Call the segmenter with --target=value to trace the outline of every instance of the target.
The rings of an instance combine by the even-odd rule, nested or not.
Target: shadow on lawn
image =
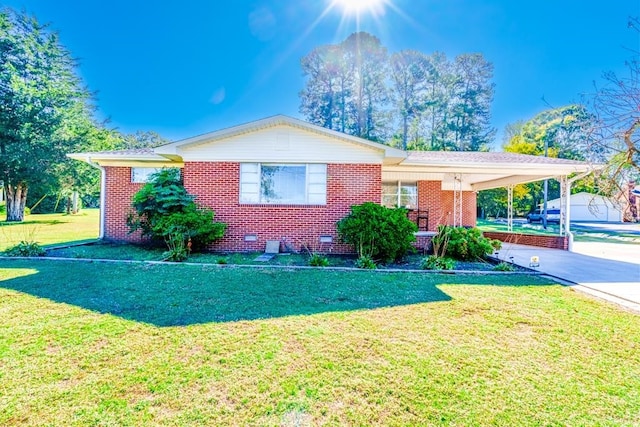
[[[56,219],[51,220],[36,220],[18,221],[14,222],[0,221],[0,227],[22,226],[29,225],[38,225],[36,226],[45,225],[55,225],[68,223],[70,221],[63,221]]]
[[[0,286],[57,302],[74,305],[85,309],[164,327],[217,322],[226,322],[377,308],[452,300],[436,285],[455,283],[480,285],[494,283],[497,277],[479,275],[457,276],[436,274],[349,272],[344,271],[219,268],[207,266],[68,262],[57,262],[45,259],[41,261],[13,260],[0,261]],[[544,284],[535,276],[527,284]],[[524,276],[520,276],[508,286],[517,286]]]
[[[398,274],[376,274],[360,272],[345,272],[314,270],[288,270],[224,268],[178,265],[125,264],[12,260],[0,261],[0,286],[57,302],[74,305],[85,309],[164,327],[215,322],[225,322],[365,309],[450,300],[449,296],[438,289],[435,282],[424,275]]]

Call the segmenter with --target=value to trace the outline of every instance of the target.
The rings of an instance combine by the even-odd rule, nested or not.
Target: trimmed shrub
[[[136,212],[128,215],[127,222],[131,233],[140,229],[143,236],[149,236],[157,240],[163,240],[169,249],[165,254],[165,259],[175,261],[181,261],[187,258],[191,250],[200,250],[210,243],[222,237],[226,228],[226,224],[215,222],[213,210],[199,207],[183,187],[178,169],[164,169],[151,176],[151,181],[144,185],[133,197],[132,205]]]
[[[410,251],[414,250],[412,244],[415,240],[416,225],[408,219],[404,208],[391,209],[372,202],[367,202],[360,205],[351,205],[351,212],[337,223],[337,229],[341,240],[354,246],[360,258],[367,257],[384,263],[399,260]]]
[[[163,260],[167,261],[180,262],[185,261],[188,257],[191,250],[190,241],[185,241],[185,238],[183,234],[179,232],[168,233],[165,237],[165,242],[169,250],[163,253]]]
[[[318,253],[312,253],[309,259],[309,266],[320,267],[325,267],[329,266],[329,261],[327,257],[322,255]]]
[[[214,212],[208,209],[198,208],[194,202],[184,207],[183,212],[176,212],[163,216],[159,216],[154,223],[152,229],[153,236],[162,236],[165,240],[171,236],[181,235],[186,242],[191,242],[189,249],[195,251],[203,249],[208,244],[224,236],[226,225],[222,223],[218,223],[214,222]]]
[[[355,265],[357,268],[364,269],[376,269],[377,267],[376,263],[375,262],[371,257],[365,255],[360,257],[356,260]]]
[[[193,196],[189,195],[183,186],[180,175],[179,169],[175,168],[163,169],[155,174],[151,175],[151,180],[142,187],[133,197],[132,203],[135,213],[131,213],[127,219],[127,223],[131,232],[141,230],[143,236],[158,236],[154,229],[155,225],[162,217],[170,215],[174,213],[180,213],[184,211],[186,207],[194,203]]]
[[[435,255],[431,255],[423,259],[422,266],[421,264],[422,269],[431,270],[452,270],[455,265],[455,261],[450,258],[437,256]]]
[[[515,271],[515,267],[511,264],[506,262],[502,262],[494,266],[493,270],[496,271],[507,272],[511,272]]]
[[[455,227],[447,226],[440,226],[438,229],[438,234],[434,237],[434,241],[438,242],[447,239],[446,250],[446,255],[452,258],[465,261],[472,260],[483,259],[501,246],[501,242],[485,238],[482,233],[478,228]]]
[[[47,255],[45,251],[38,243],[32,241],[22,241],[17,244],[5,250],[4,255],[14,257],[39,257]]]

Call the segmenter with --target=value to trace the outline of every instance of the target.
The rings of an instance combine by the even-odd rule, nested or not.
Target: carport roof
[[[456,174],[464,184],[465,189],[476,191],[535,181],[591,171],[601,166],[581,161],[503,152],[457,152],[435,151],[407,151],[407,158],[395,165],[383,167],[383,180],[399,180],[412,181],[423,180],[452,181]]]
[[[408,151],[406,159],[400,164],[443,165],[452,165],[467,166],[470,164],[477,164],[501,166],[508,164],[535,165],[558,165],[580,167],[587,165],[585,162],[575,160],[536,156],[506,152],[484,152],[466,151],[462,152],[448,151]]]

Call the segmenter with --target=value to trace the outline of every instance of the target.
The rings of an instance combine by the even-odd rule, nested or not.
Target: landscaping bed
[[[50,249],[46,252],[48,257],[70,258],[153,261],[162,261],[164,257],[164,249],[158,248],[101,242],[91,244],[74,246],[56,249]],[[262,262],[255,259],[263,253],[257,252],[249,253],[193,253],[186,262],[194,263],[228,265],[290,266],[309,266],[310,255],[305,253],[282,253],[275,256],[270,260]],[[424,254],[412,254],[404,257],[401,261],[378,266],[378,269],[387,270],[421,270]],[[466,261],[456,261],[453,270],[461,271],[493,271],[498,262],[491,259],[474,262]],[[328,267],[338,267],[355,268],[357,259],[355,256],[329,254],[325,256],[329,262]],[[513,265],[514,271],[531,271],[518,266]]]

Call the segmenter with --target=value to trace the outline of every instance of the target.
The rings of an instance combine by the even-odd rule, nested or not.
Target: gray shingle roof
[[[478,152],[430,151],[408,151],[408,157],[401,163],[408,164],[458,164],[462,163],[485,164],[548,164],[567,165],[583,165],[586,163],[581,161],[546,157],[504,152]]]
[[[155,155],[154,148],[138,148],[136,149],[126,149],[122,150],[104,151],[99,154],[106,154],[124,156],[122,157],[128,156],[137,155],[135,156],[142,155]]]

